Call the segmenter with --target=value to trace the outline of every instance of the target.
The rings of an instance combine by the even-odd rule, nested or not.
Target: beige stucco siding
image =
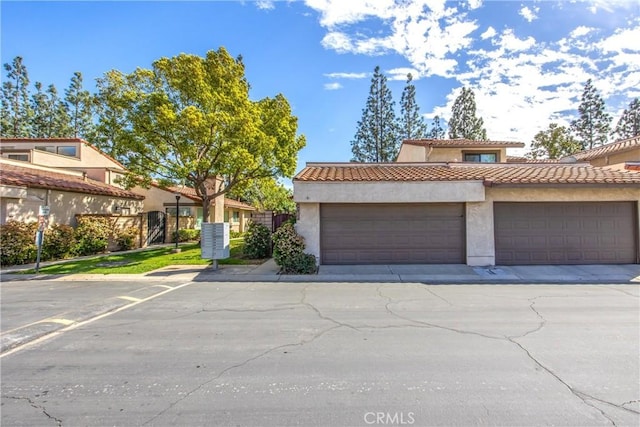
[[[608,186],[534,188],[528,187],[498,187],[484,188],[481,183],[479,188],[472,183],[309,183],[295,182],[294,200],[299,204],[299,217],[296,228],[306,241],[306,251],[320,258],[320,203],[407,203],[442,202],[451,201],[466,202],[466,236],[467,264],[473,266],[495,265],[494,220],[494,202],[586,202],[633,201],[640,210],[640,188]],[[636,218],[639,227],[629,231],[637,234],[640,229],[640,219]],[[466,184],[461,186],[444,184]]]
[[[299,217],[296,223],[296,230],[305,240],[305,252],[312,254],[320,261],[320,203],[301,203],[298,205],[299,211]]]
[[[481,181],[438,182],[339,182],[331,183],[306,182],[295,181],[294,186],[294,201],[301,203],[407,203],[484,201],[484,187]]]
[[[125,212],[131,215],[136,215],[142,211],[143,201],[106,196],[51,190],[49,195],[50,217],[50,224],[58,223],[74,225],[76,214],[112,214],[116,212],[115,207],[128,208]],[[26,198],[3,198],[3,221],[14,220],[25,222],[37,221],[39,206],[45,205],[47,190],[41,189],[28,189]]]
[[[640,147],[635,149],[631,150],[620,153],[613,154],[605,157],[594,159],[590,161],[591,165],[601,167],[605,166],[613,169],[624,170],[625,168],[625,162],[640,161]]]
[[[402,144],[396,161],[399,162],[426,162],[426,152],[427,148],[425,146],[421,146],[409,144]]]

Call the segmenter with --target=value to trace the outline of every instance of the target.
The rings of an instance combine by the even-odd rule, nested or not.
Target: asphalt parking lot
[[[41,282],[2,283],[2,335],[48,318],[71,321],[53,333],[2,354],[2,425],[127,425],[356,426],[379,425],[507,425],[636,426],[640,424],[640,288],[636,285],[427,285],[416,283],[193,283]]]

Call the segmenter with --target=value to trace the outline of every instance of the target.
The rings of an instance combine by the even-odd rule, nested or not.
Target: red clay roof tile
[[[576,153],[570,156],[566,156],[567,159],[572,157],[579,161],[587,161],[606,156],[622,152],[636,148],[640,148],[640,137],[634,137],[618,141]]]
[[[473,165],[461,163],[437,164],[432,163],[414,164],[389,163],[383,164],[365,164],[344,163],[340,164],[310,164],[294,177],[294,181],[309,182],[352,182],[443,181],[482,181],[488,185],[511,184],[632,184],[640,186],[640,175],[633,172],[621,171],[593,167],[587,164],[511,164]]]
[[[28,167],[23,167],[3,162],[0,177],[0,184],[32,188],[41,188],[80,193],[110,196],[139,200],[143,200],[144,196],[113,186],[101,182],[72,175],[34,168]]]

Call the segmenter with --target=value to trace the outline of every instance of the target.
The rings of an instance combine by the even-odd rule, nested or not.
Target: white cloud
[[[497,33],[495,29],[491,26],[489,26],[485,32],[484,32],[480,35],[481,39],[486,40],[486,39],[494,37]]]
[[[540,8],[535,6],[532,8],[527,7],[529,6],[524,6],[520,9],[519,13],[526,21],[530,23],[534,20],[538,18],[538,13],[540,9]]]
[[[340,79],[360,79],[365,78],[370,74],[366,73],[355,73],[339,72],[335,72],[333,73],[328,73],[323,75],[326,77]]]
[[[412,78],[414,81],[417,80],[417,76],[419,75],[418,71],[412,68],[400,67],[402,68],[397,68],[386,71],[386,74],[389,76],[388,79],[394,81],[406,81],[408,74],[412,74]]]
[[[529,49],[535,45],[535,39],[531,36],[525,39],[519,39],[514,33],[512,29],[506,29],[502,34],[499,42],[498,43],[500,47],[508,51],[521,51]]]
[[[471,34],[479,27],[475,21],[467,18],[465,13],[461,12],[455,7],[447,7],[446,0],[416,0],[412,2],[388,0],[307,0],[306,4],[320,13],[320,23],[329,30],[322,40],[323,47],[342,53],[350,53],[372,55],[379,55],[390,52],[395,52],[406,57],[421,76],[435,75],[452,76],[457,62],[451,56],[470,46],[473,40]],[[354,24],[366,19],[378,19],[384,30],[374,37],[362,34]],[[471,2],[468,7],[479,6],[480,2]]]
[[[274,0],[257,0],[256,2],[256,6],[260,9],[265,10],[271,10],[275,8]]]
[[[468,0],[468,6],[470,10],[476,9],[482,6],[483,0]]]
[[[578,26],[570,33],[570,37],[573,38],[577,38],[582,37],[588,34],[594,30],[594,28],[590,27],[582,26]]]
[[[338,90],[342,88],[343,87],[340,83],[336,82],[331,82],[333,83],[328,83],[324,84],[324,89],[327,90]]]
[[[320,14],[320,21],[327,31],[322,43],[324,47],[338,52],[369,55],[398,54],[405,58],[407,66],[385,71],[391,80],[404,80],[410,70],[416,79],[435,75],[451,79],[475,90],[478,114],[483,117],[489,136],[494,139],[518,140],[528,144],[538,131],[546,128],[552,120],[566,126],[574,117],[586,79],[593,78],[609,109],[613,114],[628,104],[630,98],[640,94],[640,18],[632,13],[613,34],[604,26],[566,25],[565,37],[553,39],[551,33],[541,34],[538,41],[527,30],[506,28],[498,31],[492,26],[483,25],[484,31],[480,34],[478,22],[469,16],[471,7],[441,0],[387,1],[345,0],[307,0],[307,4]],[[459,92],[459,86],[451,90],[442,104],[425,113],[426,117],[440,116],[447,121],[453,103]],[[557,6],[542,2],[519,7],[524,19],[536,20],[541,8]],[[599,0],[588,4],[603,8]],[[639,6],[640,0],[626,0]],[[355,24],[366,20],[365,27]]]

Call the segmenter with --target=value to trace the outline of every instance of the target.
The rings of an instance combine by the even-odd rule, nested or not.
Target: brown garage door
[[[398,264],[421,263],[465,263],[465,230],[464,205],[459,202],[449,204],[321,204],[321,260],[323,264]]]
[[[494,203],[496,264],[508,265],[545,264],[620,264],[637,262],[636,237],[636,214],[633,202],[583,202],[561,203]]]

